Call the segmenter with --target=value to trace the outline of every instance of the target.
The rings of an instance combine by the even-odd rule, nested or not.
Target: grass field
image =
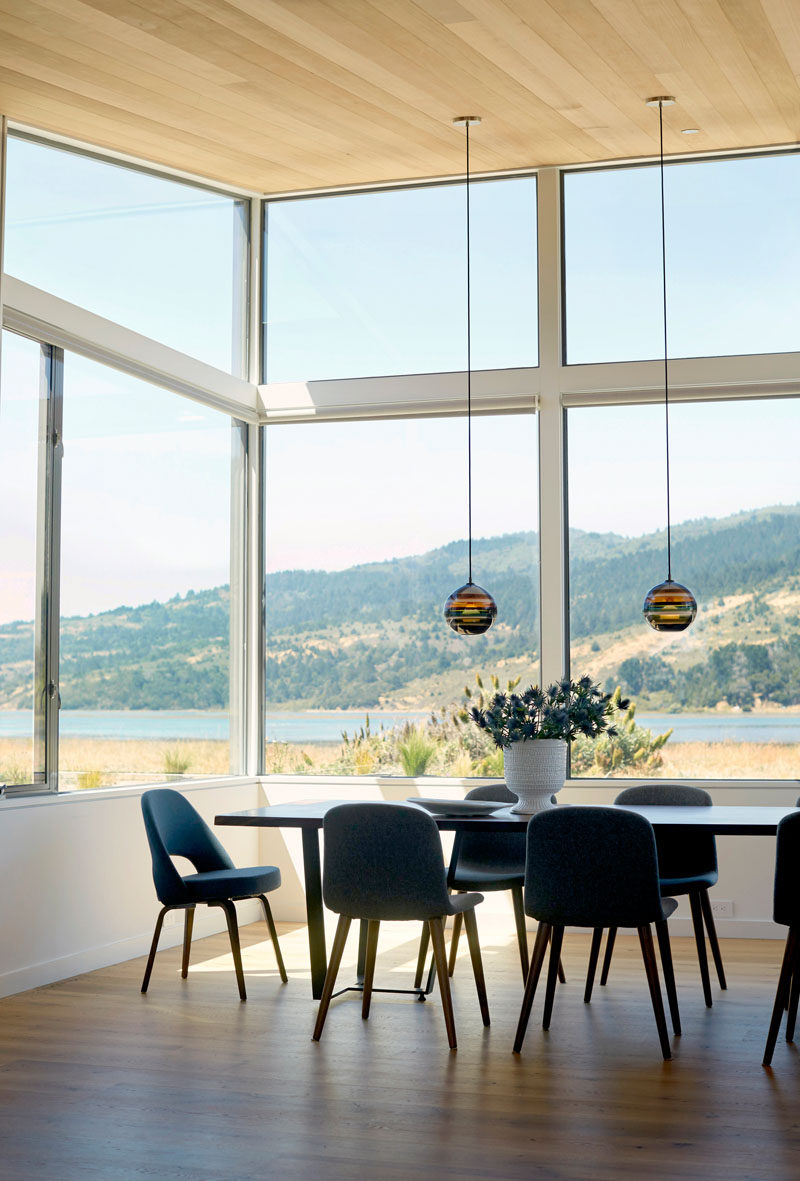
[[[229,774],[229,743],[211,740],[183,741],[127,740],[65,738],[60,743],[60,785],[62,789],[89,789],[138,783],[171,781]],[[660,778],[797,780],[800,776],[800,744],[729,742],[711,743],[678,743],[664,746]],[[293,745],[271,743],[267,753],[267,771],[273,774],[320,774],[330,764],[338,749],[337,745]],[[0,739],[0,783],[30,782],[31,742],[24,739]],[[632,767],[613,778],[643,778]]]

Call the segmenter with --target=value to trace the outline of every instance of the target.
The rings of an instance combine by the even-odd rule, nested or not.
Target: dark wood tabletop
[[[745,805],[678,806],[660,805],[656,806],[629,806],[624,809],[643,816],[655,826],[699,826],[718,835],[775,835],[780,819],[797,811],[791,806]],[[292,827],[304,829],[318,829],[322,827],[325,814],[331,807],[354,800],[327,800],[294,802],[217,815],[214,821],[217,825],[264,827]],[[433,815],[440,831],[485,831],[510,832],[525,829],[530,816],[499,816],[483,813],[475,816],[453,816]]]

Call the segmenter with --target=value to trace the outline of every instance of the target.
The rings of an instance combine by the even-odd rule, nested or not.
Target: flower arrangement
[[[588,675],[575,680],[564,678],[543,689],[532,685],[521,693],[509,692],[495,694],[484,709],[473,707],[470,711],[471,721],[489,734],[497,747],[506,748],[524,740],[551,739],[571,741],[580,735],[593,738],[604,732],[613,738],[618,732],[608,719],[619,709],[627,709],[629,702],[612,700],[612,694],[602,692]]]

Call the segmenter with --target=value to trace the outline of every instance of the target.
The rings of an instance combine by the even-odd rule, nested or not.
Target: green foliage
[[[486,708],[475,706],[469,711],[472,722],[490,735],[497,747],[506,748],[519,741],[538,739],[558,739],[571,741],[579,735],[592,739],[606,730],[613,736],[616,731],[609,719],[614,712],[610,694],[602,692],[589,676],[583,676],[576,681],[566,678],[551,684],[545,689],[532,685],[521,694],[496,692]],[[617,708],[627,708],[627,702],[620,702]]]
[[[289,743],[275,742],[268,742],[265,751],[265,768],[267,774],[286,774],[299,775],[308,773],[313,764],[312,760],[306,752]]]
[[[27,783],[31,781],[31,772],[25,769],[21,764],[14,762],[9,762],[0,767],[0,785],[23,784]]]
[[[102,772],[96,769],[89,769],[79,773],[77,780],[77,785],[78,789],[96,789],[104,786],[104,777]]]
[[[163,764],[166,775],[182,776],[188,771],[191,765],[191,758],[184,749],[179,746],[165,751]]]
[[[436,745],[428,736],[422,727],[412,725],[407,723],[401,732],[401,736],[397,744],[397,749],[404,772],[409,777],[421,776],[425,774],[436,752]]]
[[[635,720],[635,705],[622,699],[619,685],[611,696],[609,716],[613,726],[594,740],[580,735],[571,746],[570,767],[572,776],[601,777],[609,776],[622,769],[633,768],[643,775],[651,774],[661,766],[663,761],[661,751],[672,733],[671,729],[655,737],[650,730],[639,726]]]

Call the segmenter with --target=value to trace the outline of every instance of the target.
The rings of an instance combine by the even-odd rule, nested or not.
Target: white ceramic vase
[[[567,743],[560,739],[531,739],[517,742],[504,749],[504,776],[507,787],[518,798],[518,802],[510,808],[510,812],[516,814],[531,815],[555,806],[550,797],[562,788],[566,777]]]

